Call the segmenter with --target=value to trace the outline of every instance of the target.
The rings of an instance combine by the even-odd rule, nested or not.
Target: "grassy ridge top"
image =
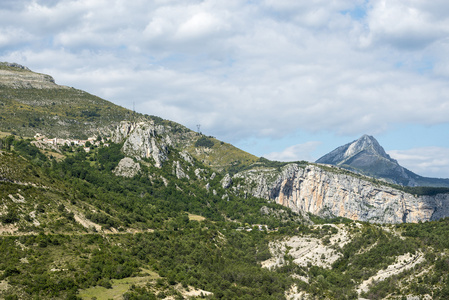
[[[27,69],[0,64],[0,131],[9,132],[24,136],[33,136],[37,133],[41,133],[51,137],[71,138],[83,138],[91,134],[97,134],[99,130],[106,128],[132,116],[131,111],[83,91],[69,87],[56,85],[51,76],[33,72]]]
[[[214,139],[212,148],[195,147],[194,144],[200,136],[182,125],[154,116],[140,114],[114,104],[101,98],[78,89],[55,84],[51,76],[33,72],[26,68],[19,65],[0,63],[0,132],[11,133],[18,136],[32,137],[37,133],[43,134],[49,137],[84,139],[94,135],[109,136],[121,121],[141,122],[146,121],[169,128],[168,133],[177,142],[175,148],[185,149],[194,157],[217,170],[224,170],[236,165],[249,164],[257,160],[255,156],[241,150],[229,144]]]
[[[243,166],[249,166],[258,160],[257,157],[238,148],[230,144],[218,140],[212,137],[208,137],[201,135],[197,138],[194,144],[189,145],[186,149],[191,155],[200,161],[214,169],[222,171],[232,172],[233,169],[240,168]]]

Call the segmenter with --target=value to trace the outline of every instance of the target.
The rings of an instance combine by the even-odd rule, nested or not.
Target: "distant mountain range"
[[[449,187],[449,179],[431,178],[418,175],[403,167],[394,159],[392,159],[374,137],[368,135],[365,135],[350,143],[339,147],[318,159],[316,163],[335,165],[352,171],[377,178],[382,179],[395,184],[399,184],[405,186],[421,186],[444,187]]]

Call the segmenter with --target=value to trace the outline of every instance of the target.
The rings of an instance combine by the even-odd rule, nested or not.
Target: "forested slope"
[[[1,239],[1,254],[9,259],[0,262],[0,295],[7,299],[32,299],[38,296],[45,299],[90,298],[110,293],[128,299],[186,298],[194,294],[216,299],[280,299],[300,294],[306,298],[355,299],[360,295],[371,299],[407,295],[429,295],[435,299],[444,299],[449,295],[448,262],[449,239],[445,236],[449,223],[446,218],[436,222],[382,226],[366,223],[358,223],[345,219],[325,220],[311,216],[305,219],[286,208],[262,199],[228,193],[221,185],[222,176],[195,160],[183,169],[188,170],[188,177],[178,178],[171,163],[158,168],[143,159],[141,172],[132,177],[116,176],[113,172],[123,156],[120,144],[92,146],[89,152],[75,146],[65,147],[58,157],[47,151],[45,155],[27,140],[8,137],[2,139],[0,159]],[[327,254],[319,256],[305,264],[298,263],[302,252],[288,246],[278,254],[274,245],[293,239],[316,240],[318,249],[328,248],[338,259],[326,266]],[[409,254],[412,267],[387,277],[372,286],[373,278],[386,267],[407,259]],[[279,262],[273,269],[263,268],[264,262],[272,258]],[[175,149],[168,151],[172,161],[183,161]],[[312,221],[316,224],[332,222],[341,223],[339,227],[312,225]],[[332,237],[341,238],[343,232],[347,241],[344,245]],[[197,176],[195,169],[201,169],[202,176]]]

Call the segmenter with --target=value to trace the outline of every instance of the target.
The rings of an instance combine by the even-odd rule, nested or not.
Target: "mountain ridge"
[[[398,161],[390,157],[374,137],[365,134],[358,139],[337,148],[318,159],[316,163],[326,164],[338,166],[356,172],[377,178],[382,179],[395,184],[399,184],[405,186],[422,186],[445,187],[449,187],[449,179],[432,178],[421,176],[401,166]]]
[[[88,137],[112,137],[122,125],[131,133],[134,129],[140,130],[142,122],[151,124],[151,131],[155,134],[169,136],[175,147],[184,148],[193,156],[214,167],[219,170],[243,167],[257,160],[255,156],[231,145],[191,130],[181,124],[154,116],[138,113],[114,104],[84,91],[69,87],[57,85],[51,76],[33,72],[28,68],[15,63],[0,63],[0,108],[2,112],[0,119],[0,131],[13,133],[18,136],[32,137],[38,134],[44,135],[51,138],[87,140]],[[210,147],[194,147],[198,139],[205,139],[212,142]]]
[[[102,299],[107,292],[109,299],[191,299],[203,295],[209,299],[373,299],[422,296],[435,299],[447,299],[449,295],[448,259],[449,197],[448,189],[421,189],[400,187],[338,167],[306,162],[284,163],[259,159],[213,137],[194,132],[179,124],[153,116],[141,115],[100,100],[89,94],[71,100],[66,108],[67,95],[23,83],[4,87],[0,78],[0,129],[10,133],[0,134],[0,252],[7,258],[0,262],[0,299]],[[37,133],[54,134],[53,139],[18,137]],[[45,114],[58,118],[56,124],[45,118],[40,123],[32,118]],[[75,139],[79,133],[92,138],[87,140]],[[5,66],[25,72],[31,72],[17,67]],[[100,131],[91,129],[100,124]]]

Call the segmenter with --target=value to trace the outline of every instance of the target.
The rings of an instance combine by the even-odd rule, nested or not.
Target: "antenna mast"
[[[136,118],[135,107],[135,103],[133,100],[133,122],[136,122]]]

